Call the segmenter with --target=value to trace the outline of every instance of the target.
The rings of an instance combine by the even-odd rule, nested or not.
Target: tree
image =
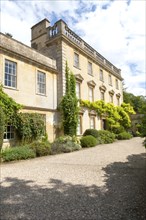
[[[78,101],[76,96],[75,83],[76,82],[73,73],[70,73],[67,62],[66,63],[66,93],[63,97],[60,106],[61,110],[63,119],[63,122],[64,134],[67,135],[73,136],[76,135],[77,128],[78,122],[78,114],[79,110],[78,105]]]
[[[5,127],[5,115],[3,111],[2,107],[0,107],[0,150],[1,150],[3,142],[4,133]]]
[[[124,90],[123,93],[123,100],[125,103],[129,103],[132,107],[133,106],[134,111],[137,113],[142,114],[146,112],[146,100],[144,96],[135,96],[134,94],[130,93],[129,93]]]

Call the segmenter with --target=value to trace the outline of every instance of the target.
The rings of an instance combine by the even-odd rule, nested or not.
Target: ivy
[[[93,102],[91,102],[87,100],[81,100],[80,105],[81,103],[81,106],[89,108],[91,110],[92,110],[96,111],[98,115],[105,118],[108,130],[112,131],[113,129],[121,126],[125,128],[126,129],[130,128],[131,125],[130,114],[134,114],[135,113],[132,106],[129,104],[124,103],[120,106],[114,106],[114,104],[110,103],[106,103],[102,100],[97,101]]]
[[[64,134],[67,135],[73,136],[76,135],[77,128],[78,122],[78,114],[79,110],[78,105],[78,100],[76,96],[76,81],[73,73],[71,71],[71,74],[66,61],[66,94],[64,95],[60,104],[60,107],[62,115],[63,122]]]
[[[2,108],[0,106],[0,150],[1,150],[3,142],[3,139],[5,127],[5,115]]]
[[[32,140],[37,140],[41,138],[41,137],[45,135],[45,125],[43,116],[39,114],[35,113],[19,113],[16,127],[17,129],[17,134],[20,140],[24,143],[28,143],[34,141]]]
[[[3,88],[1,84],[0,86],[0,106],[2,109],[5,115],[5,123],[15,124],[15,123],[17,120],[17,116],[18,112],[22,107],[21,105],[17,103],[3,91]]]

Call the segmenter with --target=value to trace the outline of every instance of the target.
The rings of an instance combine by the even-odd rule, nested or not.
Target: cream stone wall
[[[119,94],[121,95],[120,100],[121,104],[123,100],[122,97],[122,85],[121,80],[119,80],[116,76],[112,75],[113,74],[109,72],[102,66],[100,66],[97,64],[91,59],[87,57],[74,48],[70,47],[70,45],[66,45],[66,59],[67,59],[70,70],[76,75],[76,74],[80,74],[83,78],[83,80],[81,84],[81,99],[86,100],[90,99],[89,98],[88,82],[93,80],[95,83],[96,84],[94,88],[94,101],[99,100],[100,100],[100,86],[104,86],[103,85],[106,87],[105,98],[105,102],[110,102],[109,99],[109,93],[112,89],[114,92],[113,98],[113,102],[116,106],[117,105],[117,101],[116,94],[120,93]],[[77,53],[79,56],[79,68],[76,68],[74,65],[74,53]],[[93,75],[88,74],[88,61],[92,63],[92,65]],[[100,81],[99,75],[100,71],[101,68],[103,71],[104,82]],[[109,73],[112,77],[112,85],[109,85]],[[116,85],[115,81],[117,78],[119,85],[119,89],[116,89]]]
[[[17,65],[17,85],[16,89],[14,88],[9,87],[5,86],[4,87],[4,91],[15,100],[19,103],[25,106],[28,106],[41,108],[56,109],[57,105],[57,96],[56,92],[57,86],[57,75],[33,65],[29,63],[25,63],[24,61],[5,55],[1,55],[0,58],[2,65],[0,66],[1,76],[1,81],[4,86],[4,68],[5,60],[6,59],[15,62]],[[46,74],[46,95],[41,95],[37,93],[37,87],[36,89],[37,83],[37,71],[40,71]]]

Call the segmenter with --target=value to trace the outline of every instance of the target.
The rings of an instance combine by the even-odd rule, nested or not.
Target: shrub
[[[54,141],[54,142],[51,147],[51,154],[55,154],[64,153],[72,152],[78,150],[82,149],[81,148],[81,146],[79,140],[77,138],[68,136],[62,136],[58,138]]]
[[[35,140],[37,140],[41,138],[41,137],[45,135],[45,129],[44,116],[37,113],[20,113],[18,114],[17,127],[17,132],[18,136],[23,143],[29,143]]]
[[[86,135],[88,136],[83,136],[80,141],[81,141],[81,146],[85,148],[86,147],[92,147],[97,145],[97,139],[91,135]]]
[[[4,161],[9,161],[20,160],[24,159],[33,158],[36,156],[35,152],[27,146],[24,146],[20,147],[16,147],[10,148],[3,150],[1,154],[3,162]]]
[[[113,143],[115,140],[115,135],[109,131],[105,130],[100,130],[99,129],[98,134],[97,140],[98,144],[104,144]]]
[[[133,136],[129,133],[125,131],[126,132],[123,132],[117,135],[117,139],[120,140],[124,140],[133,138],[131,137]]]
[[[96,138],[98,137],[98,131],[95,129],[86,129],[83,135],[84,136],[90,135]]]
[[[114,125],[113,127],[112,125],[112,131],[114,134],[118,134],[124,132],[125,130],[123,126],[118,125]]]
[[[51,154],[51,146],[49,142],[47,141],[42,142],[38,141],[35,141],[28,146],[33,150],[37,157],[44,156]]]

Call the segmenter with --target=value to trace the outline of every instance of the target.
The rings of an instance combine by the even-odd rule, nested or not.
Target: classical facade
[[[123,102],[122,89],[122,82],[121,71],[95,50],[71,30],[64,21],[61,20],[57,21],[52,27],[48,20],[44,19],[31,28],[31,33],[32,37],[31,42],[31,48],[15,40],[9,36],[0,33],[0,81],[4,87],[4,91],[16,101],[24,106],[23,111],[37,112],[46,116],[46,127],[49,138],[52,142],[56,136],[56,128],[60,123],[57,110],[57,106],[65,92],[65,74],[66,60],[70,69],[74,74],[76,78],[76,92],[79,99],[94,101],[99,100],[103,100],[106,102],[111,102],[118,106]],[[80,135],[88,128],[104,129],[104,118],[101,118],[93,111],[84,108],[80,110],[78,130],[78,135]]]
[[[76,80],[76,92],[79,99],[94,101],[99,100],[103,100],[106,102],[111,102],[116,105],[120,105],[123,101],[122,90],[122,83],[121,70],[116,67],[94,49],[82,39],[71,30],[66,23],[62,20],[57,21],[53,26],[50,26],[50,22],[45,19],[40,22],[32,27],[32,35],[31,46],[42,53],[49,57],[51,57],[56,60],[57,64],[58,74],[57,85],[58,103],[60,102],[61,98],[65,93],[65,70],[66,62],[67,60],[70,70],[75,74]],[[78,134],[82,134],[86,128],[93,128],[100,129],[104,128],[104,119],[101,119],[95,112],[91,112],[86,109],[81,109],[79,120],[80,122],[78,129]]]
[[[48,135],[50,141],[53,141],[55,137],[55,126],[57,122],[57,110],[56,112],[57,104],[57,74],[56,61],[45,56],[39,53],[35,50],[3,34],[0,34],[0,83],[2,83],[5,92],[17,102],[23,105],[22,112],[36,112],[44,115],[46,122],[46,128]],[[6,145],[14,140],[14,131],[11,125],[8,125],[4,138],[4,145]]]

